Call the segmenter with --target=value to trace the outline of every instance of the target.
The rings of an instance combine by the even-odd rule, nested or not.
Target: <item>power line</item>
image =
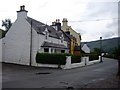
[[[72,21],[68,21],[72,23],[79,22],[86,22],[95,21],[99,21],[112,20],[120,20],[119,18],[111,18],[109,19],[101,19],[89,20],[84,20]]]

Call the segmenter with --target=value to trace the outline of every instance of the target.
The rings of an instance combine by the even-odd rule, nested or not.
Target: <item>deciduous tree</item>
[[[2,27],[6,27],[4,28],[8,31],[12,25],[11,19],[4,19],[6,20],[2,20]]]

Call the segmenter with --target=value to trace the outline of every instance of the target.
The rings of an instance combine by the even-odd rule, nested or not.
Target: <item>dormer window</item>
[[[47,28],[46,26],[44,33],[45,35],[45,39],[48,39],[49,33],[48,29]]]
[[[61,43],[63,43],[64,39],[63,33],[60,38],[61,39]]]

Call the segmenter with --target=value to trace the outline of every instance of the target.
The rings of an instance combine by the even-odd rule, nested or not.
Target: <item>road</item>
[[[117,72],[117,60],[110,59],[104,58],[103,57],[103,62],[101,63],[96,64],[84,67],[67,70],[57,69],[48,68],[44,68],[34,67],[24,66],[9,64],[2,64],[3,75],[2,80],[3,88],[67,88],[71,87],[76,88],[80,88],[87,84],[92,83],[97,81],[107,79],[105,78],[112,76],[110,75],[115,75]]]

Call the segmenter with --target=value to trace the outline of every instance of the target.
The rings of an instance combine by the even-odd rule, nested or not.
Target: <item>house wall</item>
[[[61,44],[61,40],[56,38],[50,37],[49,36],[47,40],[45,39],[45,35],[40,34],[36,34],[38,33],[32,28],[32,66],[38,66],[38,64],[36,62],[36,56],[37,52],[44,53],[44,48],[41,47],[44,42],[45,41],[54,43],[59,44]],[[64,40],[62,44],[66,46],[67,48],[67,42],[65,41]],[[70,52],[68,50],[67,49],[66,53]]]
[[[63,26],[61,27],[63,31],[70,31],[70,35],[72,35],[76,38],[78,46],[80,45],[80,34],[75,31],[69,26]],[[66,24],[65,23],[65,25],[66,25]]]
[[[44,50],[41,46],[43,43],[45,41],[58,44],[62,44],[66,46],[67,48],[67,41],[63,41],[63,43],[61,43],[61,40],[56,38],[50,37],[49,36],[47,40],[45,39],[45,35],[43,35],[39,34],[39,39],[38,37],[39,41],[38,39],[39,43],[38,46],[39,52],[43,53],[44,51]]]
[[[30,57],[30,24],[25,20],[27,19],[17,19],[13,25],[12,25],[10,29],[7,33],[4,39],[3,44],[3,61],[5,62],[14,63],[26,65],[29,65]]]
[[[80,51],[74,51],[74,55],[81,55]]]
[[[82,48],[82,50],[86,53],[90,53],[90,48],[86,45],[88,44],[84,44]]]

